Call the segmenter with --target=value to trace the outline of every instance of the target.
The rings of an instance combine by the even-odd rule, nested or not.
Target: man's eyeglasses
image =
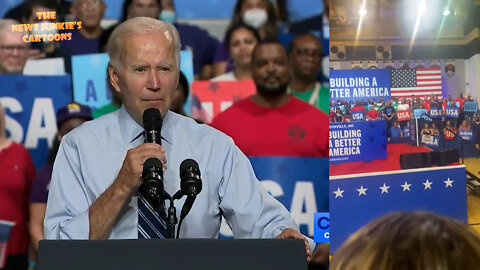
[[[29,47],[24,45],[0,45],[0,50],[10,53],[11,53],[16,49],[21,52],[23,52],[30,48]]]
[[[295,49],[294,51],[297,56],[301,57],[312,56],[312,57],[317,59],[321,59],[323,55],[322,51],[317,50],[305,49]]]

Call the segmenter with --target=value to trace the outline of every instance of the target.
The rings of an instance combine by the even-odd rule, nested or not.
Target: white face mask
[[[47,35],[51,34],[53,35],[57,34],[58,30],[54,27],[53,27],[49,25],[53,23],[49,21],[42,21],[38,23],[38,28],[33,27],[31,33],[33,35]],[[45,43],[51,42],[46,38],[44,42]]]
[[[243,22],[248,25],[252,27],[257,29],[261,27],[267,22],[268,18],[267,12],[265,10],[261,9],[253,9],[246,11],[243,15]]]

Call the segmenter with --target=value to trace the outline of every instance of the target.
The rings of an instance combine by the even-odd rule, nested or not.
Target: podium
[[[77,270],[115,269],[113,270],[134,269],[229,269],[233,270],[240,269],[254,270],[259,269],[307,269],[304,241],[295,239],[186,239],[138,240],[40,240],[37,266],[37,270],[58,270],[62,269]]]

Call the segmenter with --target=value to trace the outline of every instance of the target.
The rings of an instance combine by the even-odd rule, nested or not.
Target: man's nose
[[[150,90],[156,91],[160,89],[160,79],[159,72],[155,69],[151,69],[148,74],[147,87]]]

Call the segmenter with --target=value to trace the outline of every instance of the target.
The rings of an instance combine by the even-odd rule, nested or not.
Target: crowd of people
[[[429,97],[416,97],[413,95],[408,98],[394,98],[390,100],[385,100],[381,98],[377,100],[373,99],[352,101],[338,100],[330,100],[329,116],[331,123],[359,121],[385,121],[387,138],[404,138],[410,131],[410,119],[419,118],[423,115],[427,116],[428,120],[423,125],[418,128],[419,134],[423,136],[442,136],[446,140],[454,140],[457,132],[461,130],[471,130],[473,134],[472,140],[477,150],[480,150],[480,114],[478,110],[478,104],[469,94],[465,97],[462,92],[455,100],[450,96],[443,98],[433,95]]]
[[[4,163],[10,170],[2,170],[1,179],[7,179],[11,170],[19,171],[17,184],[0,185],[0,194],[8,211],[1,211],[0,219],[15,222],[11,238],[7,244],[5,269],[26,269],[29,261],[34,261],[39,242],[46,235],[49,239],[72,238],[85,238],[81,221],[86,217],[80,212],[72,213],[71,202],[62,199],[78,201],[79,189],[63,199],[65,183],[65,173],[76,173],[88,163],[101,164],[95,159],[81,161],[82,165],[69,172],[72,139],[79,130],[101,130],[92,126],[99,121],[110,121],[116,116],[130,128],[141,123],[141,95],[152,97],[156,93],[168,102],[159,106],[166,125],[167,121],[181,123],[181,130],[173,137],[164,136],[171,142],[182,141],[171,147],[182,147],[193,143],[187,135],[199,130],[217,139],[210,144],[198,143],[206,148],[198,158],[202,173],[233,178],[216,188],[212,185],[212,192],[218,192],[221,199],[208,222],[197,219],[210,217],[202,212],[192,215],[193,223],[187,221],[182,227],[186,235],[192,237],[213,237],[217,234],[221,213],[227,219],[236,237],[272,237],[304,239],[285,208],[261,189],[251,168],[244,155],[263,155],[284,154],[312,157],[327,157],[327,133],[328,89],[319,82],[323,49],[318,36],[309,32],[321,28],[322,19],[313,23],[292,25],[292,32],[288,31],[288,19],[285,1],[251,0],[238,0],[233,11],[233,17],[222,42],[218,41],[205,30],[193,25],[177,22],[174,0],[125,0],[119,22],[107,29],[101,28],[101,22],[108,7],[103,0],[27,0],[6,13],[5,18],[0,20],[0,74],[21,74],[29,59],[64,58],[66,74],[72,74],[71,57],[77,55],[108,52],[111,60],[108,70],[108,85],[113,97],[111,103],[95,110],[74,102],[67,104],[58,110],[56,116],[58,129],[44,167],[35,172],[31,158],[24,147],[7,139],[6,120],[0,107],[0,157],[3,163],[12,150],[18,154],[20,163]],[[184,105],[191,89],[184,74],[178,70],[178,61],[153,71],[149,66],[135,67],[134,75],[126,70],[124,61],[163,61],[176,59],[179,49],[192,51],[195,78],[217,81],[251,79],[255,84],[258,92],[216,117],[212,125],[231,137],[242,152],[235,148],[231,139],[205,125],[196,126],[178,115],[186,116]],[[125,202],[115,203],[107,194],[110,190],[106,186],[86,202],[91,212],[90,231],[86,238],[120,238],[138,233],[112,221],[132,217],[120,208]],[[69,30],[72,34],[71,40],[33,43],[26,43],[21,39],[25,33],[11,31],[13,25],[21,23],[44,23],[35,14],[44,11],[56,11],[57,17],[47,21],[82,21],[82,28]],[[313,259],[312,267],[324,267],[328,262],[328,245],[312,246],[313,241],[306,239],[307,260]],[[126,186],[127,167],[120,160],[111,164],[111,182]],[[242,137],[241,126],[227,124],[236,122],[239,118],[252,129],[265,128],[257,133],[263,137]],[[164,27],[146,19],[170,23],[176,31],[169,29],[171,35],[179,37],[172,43],[157,32]],[[133,51],[119,44],[132,36],[138,37],[127,42],[144,42],[155,45]],[[150,146],[131,144],[132,150],[117,154],[119,158],[140,158],[131,153],[137,148],[143,151]],[[91,147],[94,140],[90,140],[80,151],[97,151],[117,141],[99,142],[99,147]],[[156,155],[162,161],[173,159],[167,142]],[[209,171],[223,166],[207,165],[207,161],[232,163],[231,171]],[[296,34],[288,45],[277,41],[280,34]],[[277,140],[269,140],[269,127],[276,129]],[[240,207],[245,206],[248,193],[249,210],[238,216]],[[145,83],[146,90],[140,90],[132,81]],[[158,58],[145,56],[148,50],[154,50]],[[189,152],[192,147],[173,152],[196,155]],[[205,230],[198,230],[193,224],[205,223]],[[156,72],[167,74],[168,80],[159,79]],[[214,148],[215,161],[211,161],[207,155]],[[62,169],[55,169],[55,162],[62,162]],[[130,55],[128,59],[121,58],[118,53]],[[179,174],[171,168],[164,173]],[[56,34],[52,31],[31,34]],[[129,187],[134,189],[138,185],[128,182]],[[259,216],[257,211],[264,211],[265,215]],[[278,121],[284,125],[271,126]],[[131,200],[131,192],[124,200]],[[320,121],[309,121],[311,116]],[[148,74],[143,81],[141,73]],[[3,196],[8,193],[21,196]],[[164,94],[160,89],[169,89]],[[111,224],[106,229],[103,224]]]

